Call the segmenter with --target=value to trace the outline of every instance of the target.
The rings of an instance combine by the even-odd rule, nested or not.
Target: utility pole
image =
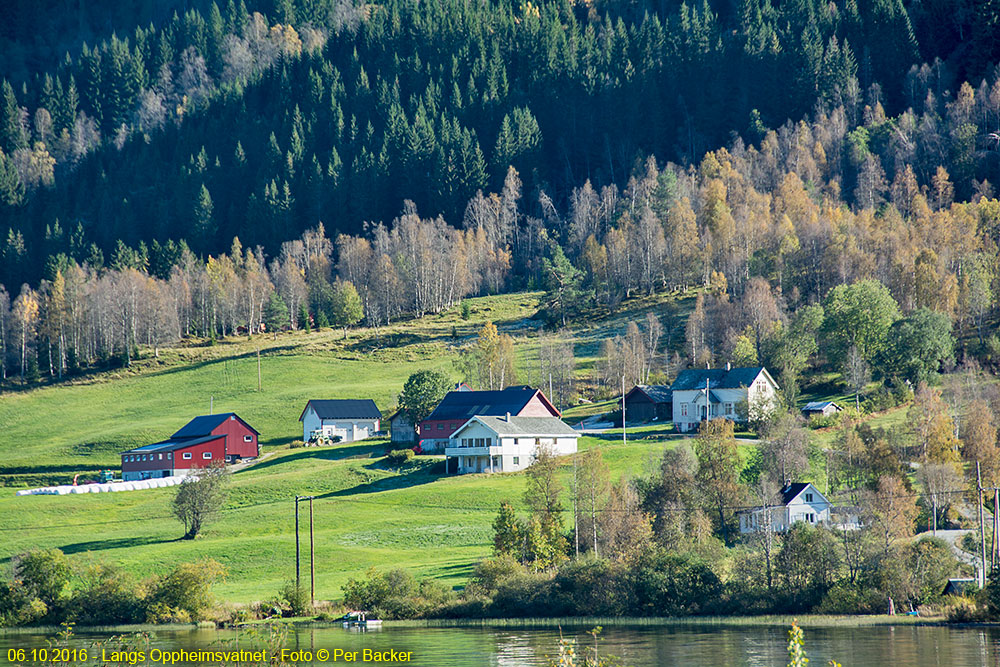
[[[299,530],[299,501],[300,497],[296,494],[295,499],[295,560],[296,582],[296,590],[300,590],[300,553]]]
[[[983,490],[981,476],[980,463],[977,461],[977,492],[978,494],[977,503],[979,510],[979,520],[981,540],[981,567],[979,584],[981,589],[985,586],[986,578],[986,555],[985,532],[983,501]]]
[[[991,562],[992,568],[996,568],[1000,563],[1000,488],[993,487],[994,495],[993,522],[992,557]]]
[[[210,410],[209,415],[214,414],[214,395],[210,397]]]
[[[575,555],[579,558],[579,537],[578,514],[578,454],[574,452],[573,459],[574,472],[573,481],[573,501],[574,529]]]
[[[622,379],[622,413],[623,431],[622,435],[623,441],[623,445],[627,445],[626,426],[626,418],[625,395],[625,377],[623,374]]]
[[[301,591],[300,562],[299,505],[299,503],[306,500],[309,500],[310,556],[311,601],[314,604],[315,592],[314,542],[313,502],[314,496],[303,496],[295,495],[295,531],[296,589]]]
[[[313,510],[313,497],[309,496],[309,503],[310,531],[310,563],[311,597],[311,606],[315,607],[315,577],[314,554],[314,533]]]

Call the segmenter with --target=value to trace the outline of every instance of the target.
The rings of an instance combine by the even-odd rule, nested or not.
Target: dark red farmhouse
[[[223,463],[231,463],[246,459],[258,458],[259,453],[258,432],[234,412],[196,417],[165,441],[139,447],[122,453],[122,479],[128,481],[184,475],[195,469]]]

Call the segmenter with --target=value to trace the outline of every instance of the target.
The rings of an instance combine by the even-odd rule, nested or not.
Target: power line
[[[65,524],[16,527],[0,527],[0,532],[65,529],[105,525],[116,525],[163,519],[174,519],[173,515],[158,515],[105,521]],[[497,511],[497,507],[479,507],[466,504],[456,505],[407,502],[406,508],[450,510],[478,513],[493,513]],[[336,496],[314,496],[316,501],[335,501],[387,507],[400,507],[399,503],[368,498],[352,498]],[[730,505],[721,507],[725,511],[740,511],[773,509],[785,507],[781,504],[752,504],[748,505]],[[273,500],[221,509],[220,512],[234,512],[288,502],[281,500]],[[698,507],[661,507],[658,512],[686,513],[695,511]],[[635,513],[633,509],[607,507],[598,509],[597,512],[620,513]],[[914,493],[883,497],[887,499],[909,499],[918,498],[928,494]],[[965,495],[967,490],[941,491],[933,495]],[[558,511],[563,513],[572,512],[572,508],[564,508]],[[719,506],[708,506],[713,510],[718,510]],[[994,487],[984,487],[984,490],[994,490]]]

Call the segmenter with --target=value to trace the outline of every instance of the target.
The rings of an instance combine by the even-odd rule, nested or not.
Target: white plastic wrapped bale
[[[70,493],[77,494],[88,493],[88,488],[81,486],[70,487]]]
[[[57,495],[68,495],[71,491],[71,487],[62,487],[55,489]]]

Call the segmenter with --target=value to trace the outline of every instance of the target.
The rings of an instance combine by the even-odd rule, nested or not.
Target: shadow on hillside
[[[213,365],[222,364],[226,362],[255,358],[257,354],[256,350],[250,351],[236,355],[228,355],[213,359],[184,363],[168,368],[151,372],[145,375],[150,376],[160,376],[172,374],[185,371],[201,369]],[[261,349],[260,353],[262,358],[277,353],[297,351],[300,346],[289,344]]]
[[[670,427],[666,427],[636,432],[629,432],[627,435],[627,442],[637,442],[653,440],[679,439],[680,434]],[[618,443],[622,443],[622,436],[620,427],[609,432],[595,433],[585,433],[586,437]]]
[[[430,473],[427,466],[422,466],[408,473],[379,479],[352,487],[320,495],[318,498],[340,498],[362,494],[378,493],[385,491],[406,489],[432,482],[438,479],[439,475]]]
[[[356,458],[370,458],[372,454],[383,455],[386,445],[369,443],[356,445],[313,447],[299,449],[290,454],[278,457],[273,457],[248,467],[235,474],[239,474],[250,471],[257,471],[267,469],[274,466],[296,461],[307,459],[332,461]]]
[[[66,554],[85,553],[95,551],[103,551],[117,549],[145,546],[153,544],[167,543],[179,541],[181,538],[172,540],[148,537],[134,537],[130,538],[120,538],[80,542],[73,544],[69,544],[59,548]]]
[[[94,472],[102,468],[106,468],[109,466],[99,466],[83,464],[73,464],[69,465],[43,465],[21,466],[0,466],[0,475],[29,475],[38,476],[48,474],[71,474],[79,472]]]

